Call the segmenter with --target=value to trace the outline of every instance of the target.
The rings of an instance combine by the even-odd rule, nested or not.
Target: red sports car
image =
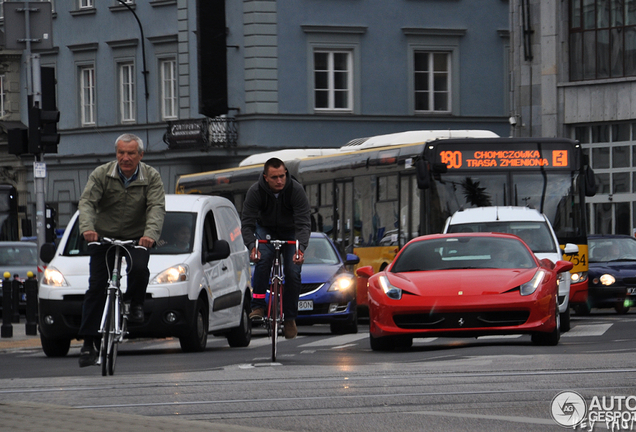
[[[539,261],[525,243],[516,235],[493,233],[456,233],[423,236],[412,240],[404,246],[391,264],[383,271],[373,275],[371,267],[363,267],[357,272],[370,276],[368,291],[370,322],[370,342],[372,350],[387,350],[398,347],[409,348],[414,337],[473,337],[496,334],[531,334],[533,343],[544,345],[557,345],[560,338],[560,326],[557,299],[558,274],[570,270],[573,264],[561,260],[554,264],[546,259]]]

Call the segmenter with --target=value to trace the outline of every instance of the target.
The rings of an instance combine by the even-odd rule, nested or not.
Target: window
[[[79,0],[79,8],[82,9],[90,8],[94,8],[94,0]]]
[[[169,119],[177,119],[177,99],[176,92],[177,88],[176,73],[176,61],[172,59],[161,61],[160,69],[161,71],[161,93],[162,117],[164,120]]]
[[[636,75],[636,1],[632,0],[617,1],[599,0],[571,0],[570,9],[569,51],[570,81],[576,81],[631,76]]]
[[[450,112],[451,72],[451,57],[450,53],[440,52],[433,52],[415,51],[413,60],[414,68],[414,108],[415,112]]]
[[[95,70],[94,66],[80,67],[80,96],[81,118],[81,122],[82,126],[91,125],[95,125],[95,111],[96,105],[95,96]]]
[[[352,55],[350,51],[326,51],[316,50],[314,53],[314,96],[316,110],[324,110],[351,111],[353,104],[352,80],[353,76]]]
[[[0,75],[0,117],[3,117],[5,114],[5,77],[4,75]]]
[[[134,69],[134,64],[121,64],[119,68],[120,99],[120,104],[121,122],[131,122],[135,121],[135,92]]]

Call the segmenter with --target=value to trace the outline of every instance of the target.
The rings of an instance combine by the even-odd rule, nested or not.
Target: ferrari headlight
[[[603,274],[599,279],[602,285],[608,286],[614,284],[616,281],[615,277],[609,274]]]
[[[44,272],[41,281],[42,284],[47,285],[54,287],[64,287],[68,286],[68,284],[61,272],[53,267],[48,267]]]
[[[546,275],[546,273],[542,270],[538,270],[535,274],[531,280],[521,285],[520,286],[520,293],[524,296],[533,294],[542,282]]]
[[[387,277],[383,275],[384,276],[379,276],[379,281],[380,285],[387,296],[392,299],[400,300],[402,296],[402,290],[390,284]]]
[[[355,281],[352,275],[348,274],[342,274],[338,275],[328,289],[328,291],[340,291],[344,292],[350,289],[354,286]]]
[[[184,281],[188,280],[189,270],[188,266],[181,264],[169,268],[163,271],[153,278],[150,284],[167,284]]]

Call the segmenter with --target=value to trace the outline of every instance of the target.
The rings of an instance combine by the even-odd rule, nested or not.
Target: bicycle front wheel
[[[106,376],[109,371],[110,354],[114,336],[114,295],[109,293],[106,301],[104,314],[105,320],[102,334],[100,350],[100,363],[102,372],[102,376]]]
[[[277,350],[277,344],[278,336],[280,325],[280,285],[279,281],[275,280],[271,285],[270,298],[271,305],[270,306],[270,314],[272,346],[272,362],[276,362]]]
[[[122,323],[121,304],[116,304],[119,302],[119,298],[113,298],[113,306],[111,316],[111,320],[112,325],[110,330],[111,334],[110,341],[110,347],[108,353],[108,374],[112,375],[114,374],[119,342],[122,335],[117,333],[117,330],[122,328]],[[115,321],[117,317],[119,321]]]

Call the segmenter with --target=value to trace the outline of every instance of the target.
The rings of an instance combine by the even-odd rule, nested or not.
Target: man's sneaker
[[[128,321],[134,323],[143,323],[144,321],[144,314],[142,306],[138,305],[131,306],[130,313],[128,316]]]
[[[292,339],[296,337],[297,335],[297,327],[295,321],[296,320],[285,320],[283,324],[283,332],[286,339]]]
[[[264,308],[257,308],[250,313],[249,316],[250,319],[263,319],[264,315]]]
[[[96,364],[97,356],[97,351],[91,346],[87,347],[83,346],[80,351],[79,364],[80,367],[84,367],[91,366]]]

